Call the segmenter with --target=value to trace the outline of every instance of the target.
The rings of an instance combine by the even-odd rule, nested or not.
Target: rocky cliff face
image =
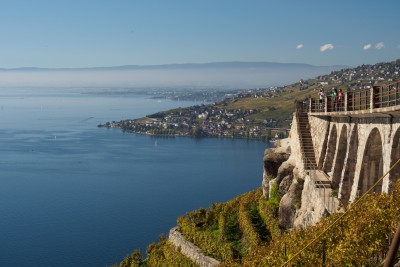
[[[264,169],[262,185],[264,197],[269,198],[269,193],[272,183],[277,183],[279,186],[279,192],[282,197],[280,202],[279,213],[279,220],[281,228],[288,229],[300,227],[305,227],[316,223],[321,217],[325,215],[325,209],[314,189],[314,185],[307,173],[304,171],[302,161],[297,130],[296,120],[293,120],[291,132],[289,138],[280,140],[275,143],[275,148],[267,149],[264,154]]]
[[[288,161],[290,154],[290,148],[288,144],[288,139],[283,139],[275,142],[275,148],[270,148],[265,150],[263,159],[264,165],[263,180],[262,182],[263,194],[268,200],[269,194],[270,184],[271,180],[277,177],[279,169],[283,162]]]
[[[298,190],[298,183],[293,181],[294,176],[293,171],[296,163],[289,160],[290,156],[290,139],[283,139],[275,143],[275,148],[270,148],[265,151],[264,156],[264,169],[262,185],[264,197],[269,198],[269,192],[273,183],[277,183],[279,187],[279,192],[282,197],[279,210],[280,224],[283,228],[292,228],[295,217],[296,211],[295,195]]]

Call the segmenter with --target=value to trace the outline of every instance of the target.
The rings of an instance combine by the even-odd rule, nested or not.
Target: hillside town
[[[348,85],[347,89],[350,90],[365,89],[369,86],[377,84],[381,82],[389,82],[394,81],[400,79],[400,59],[395,61],[386,63],[380,63],[373,65],[363,65],[353,68],[344,69],[337,71],[332,71],[329,75],[325,75],[317,77],[318,80],[326,85],[335,83],[339,83],[339,85]]]
[[[213,105],[203,105],[194,106],[187,108],[160,112],[150,115],[143,119],[135,120],[125,120],[117,122],[109,122],[99,127],[116,128],[120,128],[125,131],[141,134],[175,136],[214,137],[247,138],[247,139],[274,140],[277,138],[283,138],[287,136],[287,130],[276,127],[276,121],[272,120],[265,120],[261,125],[247,118],[249,115],[253,115],[260,112],[260,110],[233,110],[221,109]]]
[[[290,126],[286,123],[291,120],[291,107],[286,107],[288,116],[282,118],[272,117],[268,118],[267,113],[281,111],[273,106],[258,108],[253,107],[241,108],[232,108],[230,104],[240,100],[263,99],[278,103],[281,95],[304,91],[303,98],[308,97],[320,88],[325,87],[327,91],[334,87],[338,87],[347,90],[353,90],[364,89],[376,84],[400,79],[400,60],[387,63],[380,63],[373,65],[363,65],[358,67],[334,71],[327,75],[320,76],[314,79],[302,80],[294,84],[278,87],[260,88],[248,90],[242,90],[235,93],[230,92],[229,97],[220,102],[206,105],[204,104],[155,113],[140,119],[131,119],[100,124],[99,127],[120,128],[125,131],[140,134],[163,136],[221,137],[254,139],[270,141],[288,136]]]

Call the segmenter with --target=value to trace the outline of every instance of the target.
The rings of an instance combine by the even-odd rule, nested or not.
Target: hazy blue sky
[[[0,67],[9,68],[26,66],[47,67],[80,67],[130,65],[143,65],[181,63],[199,63],[223,61],[262,61],[307,63],[315,65],[331,65],[335,64],[356,65],[394,60],[400,57],[400,38],[399,19],[400,1],[396,0],[363,1],[347,0],[324,1],[320,0],[299,1],[212,0],[158,0],[24,0],[0,0]]]

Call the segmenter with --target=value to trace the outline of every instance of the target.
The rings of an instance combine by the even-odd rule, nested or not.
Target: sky
[[[260,61],[290,63],[304,63],[321,66],[332,65],[343,65],[354,66],[395,60],[400,58],[400,36],[398,12],[400,8],[400,1],[396,0],[363,1],[349,0],[326,1],[322,0],[259,0],[68,0],[0,0],[0,68],[36,67],[57,68],[69,68],[132,65],[148,65],[239,61]]]

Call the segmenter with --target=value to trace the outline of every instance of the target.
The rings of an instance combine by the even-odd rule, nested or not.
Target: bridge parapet
[[[310,98],[302,102],[296,102],[296,111],[305,112],[317,116],[321,115],[328,116],[347,116],[351,115],[356,116],[363,116],[374,113],[385,113],[398,111],[400,115],[400,81],[390,83],[380,86],[373,86],[369,89],[345,92],[341,101],[336,97],[332,97],[330,94],[320,101],[314,98]]]

